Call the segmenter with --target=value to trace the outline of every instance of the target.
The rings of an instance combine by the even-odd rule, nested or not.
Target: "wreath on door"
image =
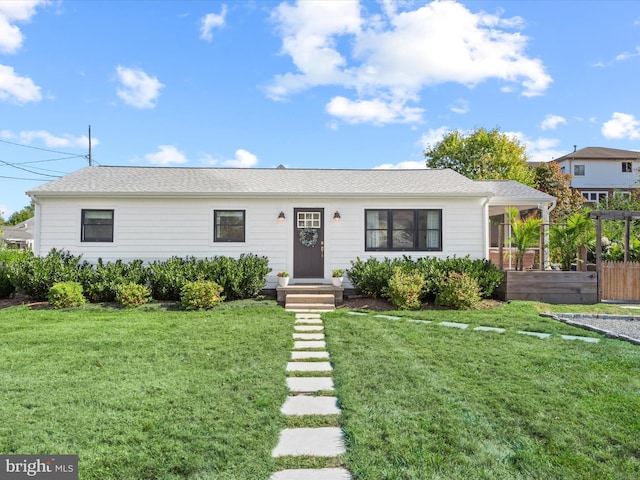
[[[317,229],[311,228],[303,228],[299,230],[299,239],[300,243],[306,247],[312,247],[316,245],[318,238],[318,233]]]

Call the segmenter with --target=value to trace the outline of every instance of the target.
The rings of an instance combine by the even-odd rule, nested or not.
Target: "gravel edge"
[[[610,320],[615,320],[638,321],[638,317],[632,316],[610,315],[597,314],[593,315],[581,314],[562,314],[545,312],[540,314],[541,316],[555,319],[568,325],[593,331],[604,335],[608,338],[626,341],[635,345],[640,345],[640,338],[635,338],[625,334],[615,332],[611,330],[601,328],[587,323],[574,320],[574,319],[583,320],[593,319]]]

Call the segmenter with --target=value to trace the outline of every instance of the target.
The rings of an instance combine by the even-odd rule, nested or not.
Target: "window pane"
[[[584,176],[585,174],[585,166],[583,165],[574,165],[574,176]]]
[[[370,230],[366,232],[366,249],[387,249],[387,230]]]
[[[82,210],[81,215],[82,219],[81,232],[81,242],[113,242],[113,210]]]
[[[414,226],[414,211],[393,211],[393,229],[396,230],[400,229],[407,230],[412,230]]]
[[[414,250],[414,239],[413,230],[393,230],[393,249]]]
[[[241,210],[236,211],[215,211],[214,214],[215,223],[214,232],[214,241],[221,242],[245,242],[245,211]]]
[[[388,212],[379,210],[371,210],[367,211],[366,218],[366,229],[387,229],[387,218]]]

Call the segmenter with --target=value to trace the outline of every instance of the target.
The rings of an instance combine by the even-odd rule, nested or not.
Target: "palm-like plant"
[[[566,225],[558,225],[551,228],[550,233],[550,245],[551,249],[555,250],[559,258],[562,270],[567,271],[571,269],[571,264],[577,260],[578,250],[583,247],[589,247],[595,240],[595,230],[592,221],[585,216],[579,213],[574,213],[567,218]]]
[[[523,270],[524,258],[527,248],[533,247],[538,244],[540,237],[540,227],[542,224],[542,219],[538,218],[534,215],[524,219],[518,218],[519,211],[515,208],[511,207],[506,209],[511,227],[512,235],[507,241],[516,248],[516,270]]]

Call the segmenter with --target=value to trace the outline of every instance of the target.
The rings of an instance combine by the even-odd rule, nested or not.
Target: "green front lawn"
[[[326,334],[334,365],[334,377],[343,411],[341,422],[347,437],[346,465],[358,479],[640,479],[640,347],[604,338],[596,344],[564,340],[556,336],[543,340],[516,333],[522,329],[549,333],[598,336],[537,315],[533,305],[518,301],[501,309],[469,312],[392,312],[415,319],[442,320],[507,328],[504,334],[459,329],[367,316],[353,316],[341,311],[325,316]]]
[[[293,315],[275,307],[219,310],[211,313],[139,309],[127,311],[91,307],[62,311],[9,308],[0,312],[0,454],[79,454],[80,479],[266,479],[276,468],[270,454],[285,423],[279,411],[287,393],[284,378],[292,344]]]
[[[366,316],[353,316],[342,310],[324,316],[328,344],[334,366],[334,379],[343,414],[339,419],[285,419],[279,411],[287,395],[285,368],[291,352],[294,315],[270,304],[262,308],[258,302],[232,302],[210,312],[186,312],[150,306],[128,311],[91,306],[66,311],[30,310],[21,306],[0,311],[0,453],[79,453],[81,479],[264,479],[281,467],[336,465],[342,461],[356,479],[640,479],[640,347],[604,338],[596,344],[562,340],[557,336],[544,340],[517,334],[517,330],[599,336],[537,315],[540,306],[520,301],[495,310],[467,312],[439,311],[387,312],[415,319],[442,320],[507,328],[504,334],[466,330]],[[272,459],[270,455],[283,427],[337,424],[344,428],[349,452],[339,460]]]

